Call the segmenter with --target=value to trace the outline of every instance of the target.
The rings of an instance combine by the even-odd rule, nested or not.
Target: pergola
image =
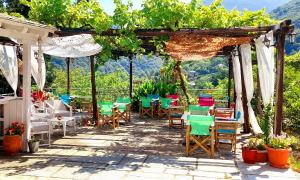
[[[26,151],[27,147],[27,140],[30,139],[30,115],[31,93],[31,60],[32,56],[31,52],[31,48],[34,44],[36,46],[43,41],[48,38],[49,34],[53,34],[56,29],[51,27],[30,21],[25,20],[1,14],[0,13],[0,36],[8,38],[13,39],[19,43],[17,44],[22,44],[23,50],[23,103],[22,107],[23,107],[21,112],[23,117],[26,124],[26,129],[25,134],[23,137],[23,144]],[[14,44],[9,39],[5,39],[3,43]],[[15,110],[19,112],[19,110]]]
[[[277,49],[276,58],[276,106],[274,128],[276,135],[281,133],[283,114],[283,90],[284,68],[284,48],[286,35],[292,32],[294,28],[290,20],[286,20],[276,25],[255,27],[232,28],[212,29],[180,29],[176,31],[168,29],[137,29],[133,32],[143,41],[142,47],[146,49],[146,51],[156,51],[155,47],[152,40],[156,37],[166,36],[169,37],[169,41],[165,45],[165,52],[178,61],[178,66],[182,61],[191,60],[201,60],[220,55],[229,57],[230,71],[232,71],[232,62],[235,58],[231,54],[236,54],[240,62],[241,66],[240,70],[242,91],[242,104],[244,111],[244,117],[245,121],[244,128],[244,132],[250,132],[248,105],[247,92],[243,75],[241,51],[238,47],[244,44],[254,45],[256,39],[266,37],[269,32],[272,32],[271,36],[276,40],[276,44],[266,38],[264,39],[266,48],[271,48],[275,47]],[[110,30],[99,33],[93,30],[69,29],[62,29],[55,32],[56,35],[61,36],[67,36],[79,34],[88,34],[106,36],[118,36],[121,32],[117,30]],[[130,95],[132,98],[132,54],[129,54],[130,60]],[[121,55],[129,53],[126,52],[121,52],[117,50],[116,52]],[[236,51],[240,52],[237,54],[234,52]]]

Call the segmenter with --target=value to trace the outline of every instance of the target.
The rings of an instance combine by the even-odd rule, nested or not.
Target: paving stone
[[[34,176],[48,177],[52,177],[52,175],[59,171],[59,170],[63,168],[63,166],[49,166],[44,168],[33,170],[34,171],[30,170],[23,174],[23,175]]]
[[[100,171],[96,173],[93,173],[89,178],[88,176],[88,180],[99,180],[103,179],[116,180],[124,179],[126,177],[127,173],[127,171]]]
[[[131,172],[129,172],[125,179],[131,180],[132,179],[141,179],[145,180],[152,179],[169,180],[173,180],[175,177],[175,175],[160,173],[146,173],[135,171]]]
[[[215,172],[234,173],[238,173],[239,171],[237,167],[235,165],[234,161],[230,160],[205,159],[198,159],[197,171],[198,170],[202,171]]]
[[[145,166],[156,167],[176,168],[194,169],[196,169],[196,159],[194,158],[188,158],[182,157],[178,158],[174,157],[153,156],[149,156],[146,160],[144,164]]]
[[[193,180],[193,176],[181,175],[176,175],[174,179],[175,180]]]
[[[121,161],[119,164],[120,165],[142,165],[146,159],[147,157],[147,155],[131,154],[127,154]]]
[[[188,175],[189,171],[185,169],[171,168],[167,168],[164,172],[167,174],[182,175]]]
[[[105,170],[109,170],[112,171],[110,170],[123,171],[134,171],[138,168],[137,167],[136,165],[130,165],[132,166],[126,165],[108,165],[105,169]]]
[[[285,180],[283,179],[290,180],[299,180],[299,178],[288,178],[280,177],[276,177],[265,175],[246,175],[241,178],[244,180],[264,180],[268,179],[275,180]]]
[[[140,172],[149,173],[162,173],[166,170],[165,169],[164,167],[148,167],[142,166],[144,167],[139,166],[136,171]]]
[[[196,176],[205,177],[219,178],[230,177],[230,178],[235,175],[237,174],[233,174],[222,172],[224,173],[219,172],[203,171],[195,170],[197,171],[189,171],[189,175],[195,176],[196,178]]]
[[[81,167],[88,168],[103,169],[105,169],[107,165],[107,164],[93,163],[84,163],[86,162],[80,164],[83,166]]]

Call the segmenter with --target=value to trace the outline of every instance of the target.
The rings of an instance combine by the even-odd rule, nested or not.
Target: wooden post
[[[67,70],[67,94],[70,94],[70,58],[66,58],[66,64],[67,68],[66,66]]]
[[[31,93],[31,43],[29,42],[24,42],[23,45],[23,91],[23,114],[24,120],[26,123],[26,128],[25,133],[23,136],[23,151],[27,151],[28,149],[27,140],[31,139],[30,127],[31,127],[30,115]]]
[[[276,110],[275,114],[274,131],[275,135],[280,135],[281,133],[282,126],[283,112],[283,90],[284,70],[284,56],[285,36],[285,32],[282,28],[277,37],[277,54],[276,63],[277,67],[275,68],[277,69],[276,74],[276,94],[277,92],[276,99]]]
[[[242,59],[240,49],[238,48],[239,53],[239,57],[241,73],[242,89],[242,100],[244,116],[244,124],[243,129],[244,127],[244,133],[250,133],[250,129],[249,116],[248,107],[247,102],[248,104],[247,96],[246,92],[245,81],[243,73]]]
[[[230,108],[231,100],[231,76],[232,72],[231,74],[232,68],[232,57],[230,56],[228,60],[228,68],[229,66],[228,73],[228,93],[227,91],[228,97],[228,108]]]
[[[133,89],[133,67],[132,60],[133,56],[131,54],[129,57],[129,79],[130,83],[129,81],[130,85],[129,83],[129,89],[130,99],[134,98],[133,97],[132,95]]]
[[[95,56],[90,56],[90,61],[91,75],[91,79],[92,93],[92,97],[93,113],[93,119],[96,124],[98,119],[97,102],[97,95],[96,88],[95,71]]]

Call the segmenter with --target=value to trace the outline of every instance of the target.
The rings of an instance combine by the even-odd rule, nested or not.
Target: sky
[[[291,0],[224,0],[223,3],[224,7],[230,10],[231,9],[236,8],[240,10],[246,9],[251,10],[258,10],[264,8],[266,8],[267,12],[269,12],[281,5],[282,5],[286,3]],[[113,1],[114,0],[100,0],[101,3],[105,11],[110,15],[112,15],[115,8]],[[143,0],[132,0],[134,5],[133,9],[134,8],[137,9],[141,8],[141,3],[142,5]],[[203,0],[203,1],[206,5],[210,4],[213,0]],[[189,0],[182,0],[182,1],[187,3],[191,1]],[[123,2],[127,2],[127,0],[122,0]]]

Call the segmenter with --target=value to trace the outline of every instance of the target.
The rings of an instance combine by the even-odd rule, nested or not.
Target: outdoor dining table
[[[67,123],[69,122],[73,122],[74,133],[76,133],[76,121],[75,117],[61,117],[61,119],[59,119],[56,117],[49,120],[51,121],[49,122],[54,123],[61,123],[63,126],[63,135],[65,138],[67,129]]]

